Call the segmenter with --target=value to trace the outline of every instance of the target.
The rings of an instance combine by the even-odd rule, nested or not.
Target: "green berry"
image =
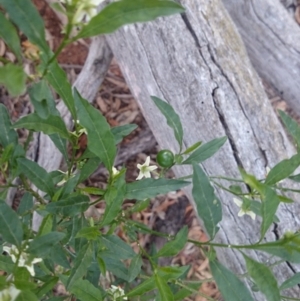
[[[169,150],[162,150],[158,152],[156,159],[157,163],[162,167],[167,168],[171,167],[174,163],[174,154]]]

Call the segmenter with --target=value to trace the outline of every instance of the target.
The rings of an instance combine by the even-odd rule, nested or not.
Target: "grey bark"
[[[180,2],[186,7],[186,14],[163,18],[151,23],[127,26],[111,35],[107,36],[107,40],[120,66],[128,84],[161,148],[167,148],[177,152],[178,147],[172,133],[164,123],[164,119],[150,99],[151,94],[165,99],[180,115],[184,130],[184,146],[187,147],[200,140],[204,142],[226,135],[229,139],[218,154],[204,163],[203,168],[208,175],[225,175],[229,177],[239,177],[238,166],[243,167],[247,172],[255,174],[259,178],[264,178],[267,167],[272,167],[280,160],[291,156],[296,151],[288,139],[269,102],[262,87],[260,80],[251,64],[241,39],[234,25],[220,0],[208,0],[189,1],[185,0]],[[238,208],[232,203],[232,196],[216,187],[216,193],[222,202],[223,212],[223,219],[220,225],[220,230],[215,241],[230,244],[249,244],[259,240],[259,222],[237,217]],[[272,227],[265,237],[265,241],[275,241],[288,229],[298,229],[300,222],[294,212],[299,212],[300,207],[298,203],[288,206],[282,205],[277,213],[281,223]],[[241,254],[231,249],[217,249],[219,260],[230,269],[238,273],[245,273],[245,265]],[[273,270],[280,283],[299,270],[299,266],[284,263]],[[187,166],[174,169],[177,177],[192,173]],[[249,253],[257,260],[267,261],[267,256],[254,252]],[[289,296],[298,296],[299,291],[295,289],[288,292]],[[255,294],[255,300],[265,300],[260,294]],[[187,189],[187,193],[192,201],[191,190]]]
[[[224,4],[237,27],[242,37],[247,49],[250,58],[255,68],[261,77],[265,79],[280,91],[290,107],[300,116],[300,104],[299,100],[300,88],[300,31],[299,26],[294,19],[284,7],[283,3],[289,10],[291,5],[296,6],[297,1],[291,0],[282,0],[283,4],[279,0],[223,0]]]

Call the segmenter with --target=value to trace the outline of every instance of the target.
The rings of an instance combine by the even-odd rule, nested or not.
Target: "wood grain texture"
[[[265,79],[280,91],[291,108],[300,116],[300,98],[299,100],[300,90],[300,30],[299,26],[283,5],[289,5],[291,1],[286,1],[282,4],[280,0],[223,0],[224,4],[237,27],[242,37],[247,49],[250,58],[255,68],[261,77]]]
[[[230,177],[239,177],[238,165],[260,178],[265,176],[267,166],[272,167],[279,161],[294,154],[294,147],[289,141],[268,100],[262,87],[260,80],[251,64],[241,39],[228,14],[219,0],[207,0],[189,1],[180,1],[186,8],[186,14],[159,19],[151,23],[126,26],[115,33],[107,36],[107,40],[120,66],[128,84],[161,148],[167,148],[177,152],[178,147],[171,131],[167,127],[164,119],[151,100],[150,94],[166,99],[180,115],[184,130],[184,146],[187,147],[200,140],[206,142],[217,137],[227,135],[229,139],[220,152],[202,165],[208,175],[226,175]],[[237,217],[238,208],[232,203],[232,196],[220,189],[216,189],[218,197],[222,200],[223,212],[223,219],[220,225],[220,230],[215,241],[233,244],[244,244],[257,242],[259,235],[259,222]],[[277,240],[287,229],[298,229],[300,222],[294,212],[300,212],[299,203],[288,207],[283,204],[278,213],[281,223],[273,226],[266,236],[265,241]],[[231,249],[218,249],[218,256],[221,262],[231,269],[239,273],[245,272],[244,263],[241,255]],[[300,268],[295,265],[283,264],[273,269],[280,283]],[[188,167],[181,167],[174,170],[178,177],[192,173]],[[252,257],[264,261],[268,258],[262,254],[251,252]],[[288,294],[295,297],[298,291],[292,289]],[[265,300],[261,295],[255,294],[256,300]],[[187,189],[187,192],[191,200],[191,190]]]

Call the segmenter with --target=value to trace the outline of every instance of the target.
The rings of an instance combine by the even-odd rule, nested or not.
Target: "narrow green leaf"
[[[142,200],[148,198],[154,197],[160,194],[165,194],[171,191],[175,191],[184,187],[191,183],[186,181],[181,180],[177,180],[161,178],[157,179],[147,178],[127,184],[126,194],[125,198],[130,199],[135,199]]]
[[[44,79],[34,84],[33,84],[28,88],[28,92],[30,97],[31,103],[33,104],[36,114],[40,117],[44,119],[47,119],[49,115],[61,116],[60,115],[60,114],[56,107],[56,105],[51,91],[46,81]]]
[[[15,265],[10,256],[0,255],[0,270],[3,271],[7,272],[8,273],[13,273]]]
[[[67,257],[65,249],[62,246],[63,242],[59,243],[61,244],[56,244],[55,248],[52,248],[50,253],[48,256],[48,258],[52,260],[52,261],[55,265],[59,265],[66,269],[70,269],[71,267],[69,262],[69,258]]]
[[[192,294],[193,294],[193,291],[200,289],[201,283],[190,283],[192,284],[187,284],[185,285],[189,288],[184,288],[178,291],[174,296],[174,301],[181,301],[186,299],[184,298],[186,298]]]
[[[70,139],[70,136],[65,124],[60,116],[49,115],[46,119],[42,118],[35,113],[33,113],[23,117],[13,124],[14,129],[15,128],[25,128],[31,130],[37,131],[38,132],[40,131],[47,135],[56,133],[60,135],[61,137],[66,139]]]
[[[128,272],[128,281],[129,283],[133,281],[139,274],[141,271],[142,263],[143,263],[140,255],[139,254],[134,257],[133,258],[131,261]]]
[[[47,193],[51,196],[53,196],[54,190],[54,185],[51,177],[49,173],[45,172],[47,171],[35,162],[32,161],[25,158],[19,158],[18,161],[17,159],[18,163],[19,172],[24,174],[37,188]]]
[[[111,128],[111,131],[115,139],[115,143],[117,144],[121,142],[123,139],[123,138],[127,136],[138,127],[137,126],[136,124],[126,124],[128,125],[124,125]]]
[[[50,51],[45,38],[45,31],[43,21],[39,13],[33,4],[31,0],[0,0],[0,4],[8,13],[11,19],[19,28],[29,39],[33,43],[40,47],[40,49],[44,51],[45,54],[48,54]]]
[[[84,280],[80,279],[75,282],[70,289],[70,292],[76,296],[76,297],[82,301],[99,301],[103,300],[101,291],[98,289],[91,283],[87,280]]]
[[[283,282],[279,288],[281,290],[283,290],[288,289],[300,284],[300,273],[297,273],[290,278]]]
[[[78,180],[78,183],[82,183],[85,180],[97,170],[101,162],[101,160],[97,157],[93,157],[95,158],[90,158],[83,166],[80,170],[80,176]]]
[[[35,290],[37,297],[41,299],[45,294],[52,290],[57,283],[59,279],[60,278],[53,276],[55,277],[52,277],[48,280],[41,286],[39,288]]]
[[[102,255],[100,252],[100,254],[105,264],[107,271],[111,272],[112,274],[118,278],[125,280],[127,283],[128,279],[128,270],[125,266],[123,262],[120,260],[115,258],[111,258],[109,254]]]
[[[182,266],[178,267],[172,266],[164,266],[158,268],[159,274],[165,281],[168,281],[172,279],[177,279],[181,277],[184,277],[185,274],[186,276],[190,268],[190,266]]]
[[[88,147],[95,155],[101,159],[107,169],[111,173],[116,153],[115,139],[111,132],[110,127],[103,115],[95,108],[79,95],[79,93],[75,90],[74,95],[78,116],[80,123],[85,127],[87,131],[88,143]]]
[[[77,37],[77,38],[81,38],[110,33],[116,30],[123,25],[138,22],[145,22],[153,20],[160,16],[165,16],[184,12],[184,8],[178,4],[172,1],[152,0],[136,0],[134,1],[122,1],[114,2],[107,6],[84,27]]]
[[[129,298],[135,297],[136,296],[140,296],[152,290],[156,287],[156,283],[154,277],[152,277],[144,281],[129,292],[125,295]]]
[[[261,239],[262,239],[272,223],[273,223],[274,218],[278,207],[280,203],[280,201],[276,194],[271,188],[267,187],[266,188],[266,193],[264,198],[263,196],[261,207],[262,217],[263,219],[261,227]]]
[[[202,162],[214,155],[224,144],[227,140],[227,136],[221,138],[217,138],[202,145],[195,151],[184,161],[181,163],[184,164],[200,163]]]
[[[0,233],[4,241],[5,241],[14,245],[18,247],[20,247],[23,239],[23,233],[22,224],[16,212],[4,202],[5,201],[0,200]]]
[[[250,276],[253,280],[259,289],[265,296],[267,300],[268,301],[281,301],[280,292],[278,287],[277,282],[274,276],[268,267],[261,263],[255,261],[244,254],[243,255],[246,262],[247,270]]]
[[[181,151],[182,146],[183,132],[182,124],[178,115],[174,110],[171,105],[170,105],[166,102],[154,96],[151,96],[151,97],[155,104],[161,112],[165,117],[167,121],[167,124],[173,129],[175,137],[179,145]]]
[[[170,288],[163,278],[161,277],[157,274],[154,275],[156,285],[158,289],[161,300],[166,301],[174,301],[174,296]]]
[[[34,301],[39,301],[36,295],[32,292],[28,290],[24,290],[19,293],[20,294],[16,297],[17,298],[13,300],[18,301],[29,301],[27,300]]]
[[[47,204],[46,209],[48,212],[55,213],[59,213],[63,215],[64,216],[73,216],[77,214],[85,211],[88,209],[90,201],[89,197],[85,195],[78,195],[74,196],[70,196],[69,198],[55,202],[50,202],[52,203]]]
[[[77,120],[77,118],[74,100],[72,92],[72,88],[67,78],[66,74],[56,61],[54,61],[49,67],[48,65],[48,70],[45,77],[50,84],[54,89],[60,96],[67,107],[71,113],[73,120]]]
[[[179,253],[180,250],[185,246],[188,236],[188,227],[186,226],[184,226],[176,235],[175,239],[166,243],[158,252],[159,253],[155,254],[155,257],[167,257],[174,256]]]
[[[26,74],[24,71],[22,66],[19,66],[9,63],[3,66],[0,66],[0,84],[2,84],[6,87],[8,91],[11,96],[16,96],[20,95],[24,93],[26,88]]]
[[[100,236],[99,227],[95,227],[87,226],[89,227],[85,227],[80,230],[79,231],[76,236],[76,238],[84,237],[85,238],[88,240],[98,240],[96,239]]]
[[[74,266],[71,271],[71,273],[68,279],[67,286],[67,290],[71,289],[74,284],[82,277],[86,274],[87,269],[90,265],[92,261],[93,257],[93,251],[92,244],[86,244],[79,252],[74,262]]]
[[[52,231],[53,223],[53,215],[49,214],[45,217],[44,217],[38,232],[37,236],[41,236],[50,233]]]
[[[253,301],[253,298],[245,285],[236,275],[221,264],[215,260],[210,262],[210,266],[213,277],[217,284],[218,287],[225,301]]]
[[[49,136],[52,141],[57,148],[61,153],[63,156],[65,161],[67,162],[68,160],[67,140],[63,138],[58,134],[50,134]]]
[[[211,239],[215,236],[219,229],[217,225],[222,219],[222,208],[219,199],[215,196],[213,187],[211,185],[208,178],[203,171],[199,165],[193,164],[193,185],[192,194],[196,204],[198,216],[203,220],[206,229]]]
[[[201,146],[202,142],[203,141],[198,141],[200,142],[197,142],[190,147],[185,150],[185,151],[181,154],[186,155],[192,152],[197,149],[197,148]]]
[[[11,123],[8,111],[4,105],[0,103],[0,129],[1,127],[0,136],[0,143],[3,147],[7,147],[10,144],[16,145],[18,142],[18,136],[15,130],[11,129]]]
[[[39,236],[29,243],[29,248],[25,251],[37,257],[45,258],[51,251],[51,248],[55,246],[60,241],[65,237],[65,234],[60,232],[51,232],[41,236]]]
[[[26,192],[23,196],[18,207],[17,212],[20,215],[24,214],[24,213],[32,208],[34,204],[33,200],[33,196],[30,193]]]
[[[265,183],[269,185],[273,185],[286,178],[292,174],[297,168],[300,164],[300,154],[297,154],[288,159],[283,160],[273,167],[268,174]]]
[[[298,175],[291,176],[288,178],[296,182],[300,182],[300,174],[296,174]]]
[[[106,206],[104,214],[101,223],[101,227],[102,227],[111,223],[117,216],[120,212],[122,208],[123,200],[124,202],[126,190],[125,179],[124,180],[125,175],[122,176],[122,177],[117,180],[118,181],[116,186],[109,186],[107,190],[104,197],[106,201]]]
[[[130,246],[117,236],[115,235],[105,235],[100,238],[101,241],[106,248],[107,250],[104,251],[103,254],[109,254],[110,257],[115,256],[115,258],[121,259],[129,259],[133,258],[136,254]]]
[[[300,127],[298,123],[287,114],[284,112],[280,110],[278,111],[280,116],[280,117],[284,124],[286,128],[289,133],[293,138],[299,149],[300,145]]]
[[[22,54],[19,37],[15,27],[13,25],[9,20],[7,20],[3,13],[0,12],[0,25],[1,23],[0,32],[0,36],[8,46],[15,54],[17,57],[19,62],[21,62],[22,58]]]

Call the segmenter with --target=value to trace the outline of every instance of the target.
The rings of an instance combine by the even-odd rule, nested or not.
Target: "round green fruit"
[[[162,150],[158,152],[156,159],[157,163],[162,167],[167,168],[171,167],[174,163],[174,154],[169,150]]]

